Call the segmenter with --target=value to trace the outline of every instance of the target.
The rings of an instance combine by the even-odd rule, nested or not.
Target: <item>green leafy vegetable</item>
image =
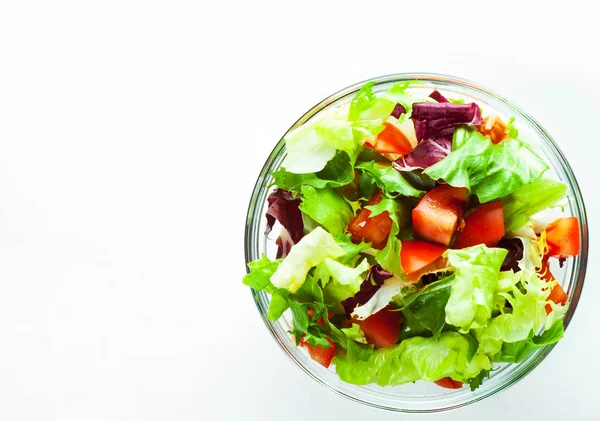
[[[301,190],[302,192],[302,200],[299,209],[325,228],[330,233],[335,236],[341,235],[345,232],[348,225],[353,216],[353,212],[351,207],[340,195],[330,188],[316,189],[311,186],[303,186]]]
[[[511,116],[508,121],[507,123],[506,132],[508,136],[508,138],[517,139],[519,135],[518,129],[514,126],[515,117]]]
[[[526,184],[502,199],[504,214],[506,232],[513,232],[520,228],[527,223],[534,214],[552,206],[557,202],[564,198],[567,192],[567,186],[560,182],[544,178],[540,178],[530,183]]]
[[[272,284],[278,288],[284,288],[292,292],[296,292],[304,283],[309,270],[323,261],[326,257],[335,258],[341,256],[345,253],[331,235],[319,226],[315,230],[306,235],[293,247],[288,255],[279,265],[277,269],[270,279]]]
[[[268,292],[272,292],[275,288],[270,281],[271,276],[274,274],[282,260],[280,259],[272,261],[263,254],[260,259],[253,261],[248,264],[250,271],[243,279],[243,283],[257,291],[260,291],[264,289]]]
[[[330,279],[339,284],[344,285],[360,285],[363,279],[362,275],[369,270],[370,266],[367,259],[363,259],[359,265],[355,267],[350,267],[329,258],[325,258],[317,267],[315,271],[315,278],[321,279],[321,285],[326,286]]]
[[[361,384],[376,383],[381,386],[398,385],[419,380],[435,381],[445,377],[450,377],[458,381],[465,381],[476,376],[483,370],[488,370],[492,368],[491,362],[487,356],[481,355],[475,355],[472,360],[468,361],[469,342],[460,334],[453,332],[443,332],[439,339],[418,337],[408,338],[396,346],[374,350],[366,361],[362,360],[357,361],[343,357],[336,357],[334,361],[337,373],[342,380],[354,384]]]
[[[311,186],[317,188],[331,187],[332,188],[340,187],[350,183],[354,178],[354,167],[351,159],[347,152],[341,151],[337,151],[334,157],[327,163],[323,169],[315,173],[300,174],[289,172],[283,167],[272,173],[274,180],[274,184],[280,188],[285,190],[300,191],[301,186]]]
[[[344,333],[347,338],[359,343],[366,344],[367,344],[367,341],[365,337],[364,333],[361,329],[359,324],[353,323],[351,328],[343,328],[340,330]]]
[[[479,245],[459,250],[447,250],[449,265],[455,268],[455,278],[449,300],[446,306],[446,322],[458,327],[464,332],[474,328],[486,325],[491,316],[494,303],[494,294],[502,263],[507,254],[507,249],[489,248],[484,245]]]
[[[445,158],[425,170],[424,173],[435,179],[441,179],[454,187],[465,187],[473,194],[477,195],[482,204],[505,196],[513,192],[522,186],[537,179],[550,167],[524,143],[515,139],[507,139],[495,145],[489,139],[475,130],[470,130],[463,128],[458,128],[455,133],[453,144],[453,151]]]
[[[564,328],[562,320],[557,320],[551,327],[540,335],[534,336],[534,332],[532,330],[527,339],[511,343],[504,343],[502,347],[502,352],[498,361],[512,363],[518,363],[523,361],[538,349],[557,342],[564,337]]]
[[[289,300],[290,294],[288,290],[282,289],[277,289],[272,293],[271,298],[269,305],[268,312],[268,318],[271,320],[275,320],[279,319],[284,312],[289,308]]]
[[[375,184],[380,187],[385,195],[391,198],[399,196],[420,197],[424,192],[415,188],[396,170],[390,165],[369,161],[357,165],[356,168],[362,172],[370,175],[373,179]]]
[[[484,369],[476,376],[470,379],[468,379],[466,383],[469,384],[470,388],[471,391],[475,391],[478,387],[480,387],[483,382],[484,378],[490,378],[490,371],[492,371],[488,369]]]

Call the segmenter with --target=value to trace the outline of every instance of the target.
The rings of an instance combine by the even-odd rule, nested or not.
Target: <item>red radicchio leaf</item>
[[[507,249],[508,253],[503,262],[500,271],[507,271],[512,269],[515,273],[521,270],[517,262],[523,258],[523,245],[522,241],[518,238],[506,239],[508,238],[503,238],[498,242],[497,247]]]
[[[301,212],[299,209],[300,200],[293,197],[291,193],[285,190],[277,189],[268,196],[268,208],[266,213],[267,225],[265,236],[270,233],[276,220],[283,226],[279,237],[276,242],[278,246],[277,258],[283,257],[287,256],[291,247],[299,241],[303,236],[304,227]]]
[[[439,91],[435,90],[428,96],[431,98],[435,100],[439,103],[446,103],[450,102],[447,98],[442,95]]]
[[[391,278],[393,275],[385,270],[378,264],[371,266],[365,280],[361,283],[359,291],[355,295],[344,300],[341,303],[345,310],[347,318],[350,318],[352,313],[356,307],[367,303],[380,288],[383,284],[385,280]]]
[[[401,157],[392,163],[393,167],[399,171],[411,171],[417,169],[424,169],[438,162],[447,156],[452,150],[452,141],[453,137],[452,133],[447,135],[428,139],[420,142],[410,154]]]
[[[481,111],[478,105],[474,103],[466,104],[456,104],[448,102],[440,103],[425,102],[414,104],[411,118],[414,124],[416,136],[418,141],[436,136],[440,136],[453,133],[455,128],[461,124],[477,125],[482,123]]]
[[[391,116],[395,117],[397,120],[402,114],[406,113],[406,110],[404,106],[398,103],[397,103],[391,114]]]

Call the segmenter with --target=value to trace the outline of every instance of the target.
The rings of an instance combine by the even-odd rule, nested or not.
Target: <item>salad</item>
[[[564,336],[563,317],[568,307],[568,298],[552,274],[551,266],[563,265],[566,259],[580,253],[579,221],[574,217],[547,218],[561,211],[568,186],[545,175],[549,167],[528,144],[521,140],[513,118],[506,119],[465,100],[448,98],[436,90],[426,97],[414,96],[410,87],[421,85],[416,81],[399,83],[382,92],[373,92],[374,83],[366,83],[349,103],[328,108],[285,136],[287,154],[280,168],[271,174],[273,181],[266,214],[268,235],[277,243],[276,259],[264,256],[250,263],[243,284],[271,295],[267,318],[275,321],[288,311],[294,321],[290,334],[312,359],[326,367],[333,366],[340,379],[351,384],[391,386],[422,380],[448,388],[470,387],[474,391],[499,363],[520,363],[540,348],[557,342]]]

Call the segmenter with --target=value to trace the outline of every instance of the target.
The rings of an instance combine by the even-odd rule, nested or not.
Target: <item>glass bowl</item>
[[[359,386],[345,383],[337,377],[333,366],[327,369],[310,359],[305,350],[296,346],[294,341],[287,332],[291,329],[291,315],[285,315],[276,322],[268,320],[267,315],[270,297],[263,291],[259,292],[251,291],[260,315],[280,347],[300,368],[319,383],[337,393],[358,402],[383,409],[404,412],[435,412],[453,409],[482,400],[513,385],[534,369],[552,350],[553,346],[544,347],[519,364],[500,364],[474,393],[467,386],[457,390],[444,389],[432,383],[420,382],[391,387],[382,387],[375,385]],[[515,125],[519,130],[520,138],[530,144],[552,167],[546,175],[566,183],[570,189],[563,212],[565,215],[579,217],[581,231],[581,252],[579,256],[568,259],[563,268],[552,266],[552,271],[569,297],[569,308],[563,321],[566,330],[574,314],[582,290],[586,268],[588,247],[588,235],[586,215],[581,193],[571,168],[555,142],[540,124],[517,105],[497,94],[470,81],[446,75],[418,73],[389,75],[373,79],[375,92],[387,89],[394,83],[418,79],[423,85],[411,88],[413,92],[421,91],[419,96],[427,96],[432,89],[437,89],[447,96],[464,98],[467,102],[475,101],[485,110],[492,109],[506,120],[510,115],[516,118]],[[245,258],[246,264],[260,257],[262,252],[274,259],[276,252],[275,238],[265,236],[267,199],[272,181],[270,173],[277,170],[285,157],[285,144],[281,138],[267,159],[255,185],[248,209],[245,230]],[[306,112],[288,131],[295,129],[323,110],[349,101],[365,82],[361,82],[348,87],[328,97]]]

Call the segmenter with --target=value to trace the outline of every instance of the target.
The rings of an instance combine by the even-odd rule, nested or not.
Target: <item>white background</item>
[[[258,170],[279,138],[302,113],[329,94],[357,81],[393,72],[432,71],[469,78],[504,94],[532,113],[553,135],[571,163],[580,182],[590,218],[591,254],[583,297],[566,337],[534,372],[511,389],[491,399],[447,414],[421,417],[447,420],[598,419],[599,350],[598,305],[600,301],[599,254],[596,248],[599,162],[600,32],[595,13],[583,1],[531,4],[527,2],[379,2],[149,1],[56,1],[3,1],[0,5],[0,420],[276,420],[413,419],[361,406],[333,394],[306,376],[279,349],[263,325],[241,277],[245,273],[242,242],[246,208]]]

